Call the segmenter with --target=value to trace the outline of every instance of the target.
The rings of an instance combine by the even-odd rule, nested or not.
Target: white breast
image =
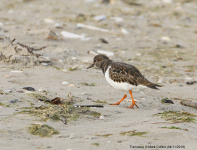
[[[112,67],[110,66],[109,66],[105,73],[105,77],[108,83],[113,87],[119,90],[130,90],[139,91],[140,89],[140,91],[148,87],[141,85],[139,85],[137,86],[129,84],[130,83],[123,82],[125,83],[121,82],[122,83],[114,82],[109,76],[109,69]]]

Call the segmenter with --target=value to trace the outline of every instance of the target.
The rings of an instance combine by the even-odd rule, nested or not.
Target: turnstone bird
[[[135,66],[121,62],[114,62],[107,57],[106,55],[100,54],[101,55],[96,55],[93,60],[93,64],[90,65],[87,69],[91,68],[95,66],[101,69],[108,83],[113,87],[120,90],[128,90],[131,96],[132,102],[131,106],[127,107],[128,108],[132,108],[135,106],[134,105],[138,108],[139,108],[133,98],[132,94],[132,90],[141,90],[148,87],[148,88],[157,89],[159,89],[156,87],[160,87],[162,86],[152,83],[145,78]],[[116,103],[110,105],[118,105],[127,97],[126,93],[121,100]]]

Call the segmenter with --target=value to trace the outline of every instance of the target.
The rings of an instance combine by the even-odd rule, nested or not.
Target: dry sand
[[[143,5],[138,6],[126,4],[118,0],[113,0],[107,5],[100,3],[100,1],[86,2],[83,0],[56,0],[13,0],[9,1],[5,0],[1,0],[0,7],[0,33],[7,37],[16,38],[17,41],[28,45],[32,47],[39,48],[44,46],[48,47],[36,53],[50,58],[54,65],[44,66],[41,64],[31,64],[6,62],[3,57],[0,66],[0,90],[4,91],[11,90],[12,92],[8,94],[0,94],[0,102],[5,105],[0,107],[0,150],[43,149],[64,150],[68,149],[77,150],[85,150],[100,149],[113,150],[140,149],[138,148],[130,148],[130,145],[135,146],[155,146],[156,148],[150,147],[145,149],[167,149],[156,146],[183,146],[188,150],[196,150],[197,134],[197,130],[196,121],[189,123],[185,122],[172,124],[170,120],[152,115],[168,111],[182,111],[187,112],[197,115],[196,108],[180,105],[182,99],[197,101],[197,84],[187,85],[187,81],[193,81],[197,80],[197,56],[197,43],[196,45],[197,33],[196,24],[197,4],[195,0],[188,2],[181,0],[175,0],[170,3],[165,3],[165,0],[137,1]],[[144,93],[139,92],[133,93],[134,99],[138,100],[139,109],[126,109],[132,103],[128,93],[128,98],[118,106],[112,106],[108,104],[117,102],[125,93],[114,89],[108,85],[101,71],[97,69],[86,69],[91,63],[94,55],[88,54],[87,51],[104,50],[115,54],[109,58],[118,61],[123,61],[134,65],[151,81],[156,83],[159,82],[163,87],[158,90],[147,89]],[[69,91],[76,101],[75,105],[82,105],[97,104],[93,101],[101,100],[107,102],[102,104],[105,108],[92,108],[90,109],[100,113],[105,117],[93,118],[89,116],[81,117],[75,121],[70,121],[65,125],[62,121],[55,122],[51,120],[44,122],[38,121],[38,118],[23,114],[14,115],[23,107],[35,106],[48,105],[38,100],[28,97],[26,93],[20,93],[16,91],[23,91],[26,86],[34,87],[37,93],[41,89],[49,91],[48,96],[52,98],[56,97],[67,98]],[[43,123],[51,126],[61,133],[48,138],[44,138],[30,134],[26,129],[33,123]],[[66,31],[80,35],[84,34],[91,40],[84,41],[77,39],[62,38],[61,31]],[[77,28],[77,23],[81,23],[107,29],[114,32],[107,33],[81,28]],[[138,132],[148,132],[143,136],[134,136],[120,135],[121,132],[135,131]],[[162,104],[161,99],[166,97],[173,100],[174,104]],[[99,15],[106,15],[107,19],[98,22],[92,18]],[[51,30],[57,34],[57,40],[46,38]],[[122,22],[117,23],[109,17],[120,17],[124,19]],[[95,83],[95,86],[90,86],[80,85],[84,82],[91,83]],[[98,38],[103,38],[108,41],[108,44],[101,43]],[[160,127],[171,127],[172,125],[181,129],[165,129]],[[9,101],[15,99],[19,100],[14,105]],[[22,73],[13,73],[12,70],[22,70]],[[69,71],[69,68],[78,66],[76,70]],[[62,25],[62,28],[56,28],[55,23]],[[60,84],[64,81],[68,82],[68,84]],[[169,149],[185,149],[184,148],[171,148]],[[124,28],[128,33],[122,32]],[[108,136],[97,136],[111,134]],[[67,85],[74,84],[74,87]],[[12,55],[16,55],[13,51]],[[65,68],[66,72],[62,71]],[[53,22],[47,23],[52,20]],[[181,47],[177,46],[178,43]]]

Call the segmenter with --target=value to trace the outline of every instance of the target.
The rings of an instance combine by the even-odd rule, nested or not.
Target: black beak
[[[91,64],[87,69],[94,67],[94,64]]]

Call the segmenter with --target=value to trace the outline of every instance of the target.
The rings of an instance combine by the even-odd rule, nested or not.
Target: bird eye
[[[96,62],[95,58],[94,61],[95,62]]]

